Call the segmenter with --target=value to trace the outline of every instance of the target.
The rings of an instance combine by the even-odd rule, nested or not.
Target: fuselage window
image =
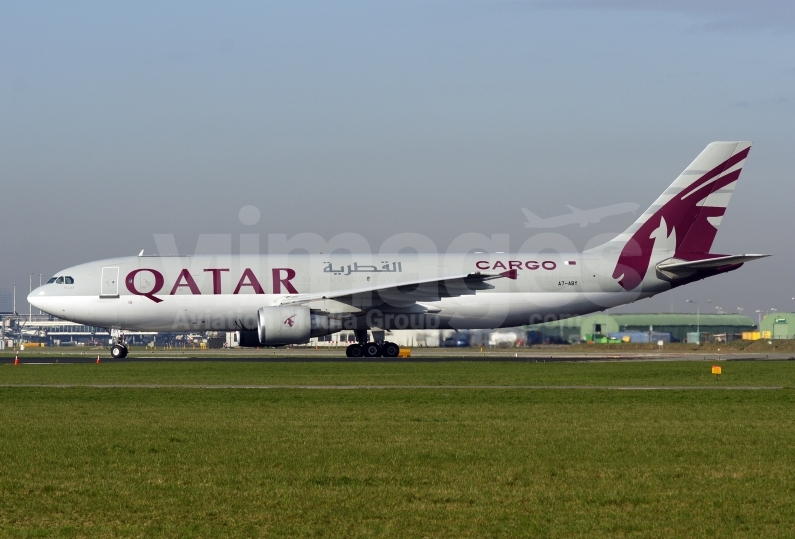
[[[74,284],[74,279],[70,276],[66,276],[65,279],[65,284]]]
[[[63,284],[64,282],[64,281],[63,277],[58,277],[56,281],[56,284]]]
[[[52,278],[48,280],[46,284],[50,284],[55,282],[56,281],[56,277],[52,277]]]

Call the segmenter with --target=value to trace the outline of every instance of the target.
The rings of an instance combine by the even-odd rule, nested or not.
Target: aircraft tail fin
[[[671,257],[693,259],[692,254],[709,252],[752,143],[745,141],[711,142],[634,224],[610,242],[622,249],[613,276],[625,290],[631,290],[640,284],[647,272],[654,253],[656,259]]]

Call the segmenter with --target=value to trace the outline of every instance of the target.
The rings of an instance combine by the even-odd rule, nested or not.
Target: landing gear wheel
[[[111,356],[115,359],[120,359],[124,358],[127,354],[127,348],[120,345],[113,345],[111,349]]]
[[[389,342],[385,342],[382,347],[382,352],[384,357],[389,357],[391,358],[398,357],[400,348],[397,344]]]
[[[364,346],[357,344],[352,344],[347,347],[346,352],[346,357],[357,358],[364,356]]]
[[[380,357],[382,354],[381,348],[378,344],[374,343],[367,343],[364,347],[364,357]]]
[[[120,357],[124,358],[127,357],[129,351],[127,346],[126,345],[122,345],[123,351],[123,355]]]

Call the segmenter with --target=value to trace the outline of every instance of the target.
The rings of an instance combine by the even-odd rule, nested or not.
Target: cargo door
[[[583,283],[588,284],[595,284],[599,282],[599,268],[598,259],[582,259],[582,279]]]
[[[119,267],[103,267],[101,275],[101,288],[100,297],[106,297],[110,298],[115,297],[119,297],[119,289],[118,285]]]

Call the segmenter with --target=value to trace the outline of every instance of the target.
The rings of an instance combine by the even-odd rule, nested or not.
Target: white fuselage
[[[585,254],[470,254],[460,255],[349,255],[231,255],[178,257],[140,256],[104,260],[75,266],[57,273],[57,277],[71,277],[72,284],[49,283],[34,290],[29,297],[30,304],[59,318],[100,327],[136,331],[254,330],[258,308],[276,305],[290,296],[360,290],[423,280],[466,275],[475,273],[496,274],[516,269],[515,278],[498,278],[488,281],[489,288],[453,297],[430,298],[422,301],[399,301],[318,299],[306,304],[314,311],[328,313],[332,318],[359,317],[370,327],[389,329],[425,328],[442,329],[446,328],[467,329],[509,327],[555,320],[602,310],[670,289],[671,284],[650,274],[639,289],[626,292],[612,276],[615,260]]]

